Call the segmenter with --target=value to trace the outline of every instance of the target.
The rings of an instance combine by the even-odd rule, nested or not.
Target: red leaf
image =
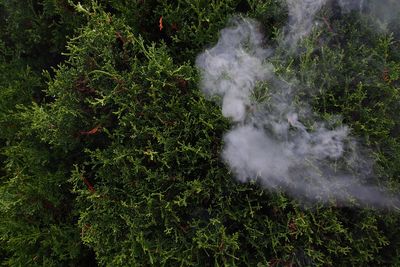
[[[159,20],[159,28],[161,32],[163,28],[164,28],[163,25],[163,17],[161,16]]]
[[[96,190],[94,188],[90,182],[84,177],[82,177],[83,180],[85,184],[88,188],[88,189],[91,193],[95,193]]]
[[[100,125],[99,125],[94,128],[88,131],[80,131],[80,134],[83,135],[91,135],[95,134],[99,131],[100,127]]]

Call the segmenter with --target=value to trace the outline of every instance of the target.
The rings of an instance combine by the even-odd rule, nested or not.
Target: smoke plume
[[[338,0],[343,12],[347,12],[356,11],[368,16],[371,17],[376,24],[378,30],[386,31],[391,23],[397,23],[400,15],[400,1],[396,0],[382,0],[378,1],[374,0]]]
[[[367,205],[377,207],[391,207],[399,205],[398,199],[390,197],[386,190],[367,184],[368,178],[372,176],[372,160],[368,157],[365,149],[361,147],[351,135],[351,129],[340,122],[340,118],[336,117],[323,121],[313,114],[309,105],[302,95],[302,90],[296,81],[288,81],[275,74],[274,67],[270,60],[274,53],[274,49],[266,47],[257,21],[241,18],[235,18],[230,21],[229,26],[221,31],[218,43],[198,56],[196,62],[202,76],[200,87],[206,96],[218,102],[221,106],[223,116],[232,120],[232,128],[224,135],[224,148],[221,156],[240,182],[255,180],[270,190],[283,191],[302,201],[341,205]],[[301,1],[287,0],[289,15],[288,31],[283,45],[294,45],[300,39],[308,35],[314,24],[314,16],[326,1],[322,0],[305,0]]]
[[[319,24],[315,18],[319,11],[328,3],[336,3],[340,8],[342,13],[357,12],[366,17],[369,17],[375,24],[377,29],[381,31],[387,31],[389,25],[395,22],[399,23],[400,9],[400,1],[396,0],[382,0],[378,1],[374,0],[286,0],[289,20],[286,28],[286,32],[284,40],[282,44],[292,48],[295,47],[298,41],[309,34],[313,28]]]
[[[328,0],[287,0],[289,20],[287,28],[288,28],[288,32],[285,39],[285,44],[295,45],[298,40],[308,35],[313,27],[314,25],[314,18],[316,14],[327,1]]]

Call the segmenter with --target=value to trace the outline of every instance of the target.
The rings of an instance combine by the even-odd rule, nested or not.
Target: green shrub
[[[274,39],[285,18],[285,11],[278,1],[181,1],[104,1],[76,4],[60,1],[35,1],[33,6],[40,10],[39,22],[26,32],[16,31],[14,35],[2,34],[1,89],[0,108],[2,167],[0,187],[0,243],[5,265],[16,266],[177,266],[357,266],[374,265],[395,266],[399,264],[398,214],[394,212],[352,208],[316,206],[308,210],[284,194],[269,192],[258,185],[236,183],[221,160],[222,138],[229,125],[216,105],[203,97],[197,86],[199,76],[192,62],[200,50],[218,40],[218,32],[234,12],[244,12],[261,19],[267,38]],[[395,37],[371,31],[367,21],[352,16],[343,20],[336,20],[327,14],[327,24],[303,42],[303,52],[290,58],[276,56],[277,72],[299,80],[302,85],[321,91],[313,96],[313,108],[322,116],[340,114],[373,152],[378,162],[376,171],[382,184],[390,184],[393,191],[398,188],[398,120],[397,116],[399,65],[398,43]],[[36,15],[18,1],[0,3],[4,10],[1,14],[10,18],[1,26],[7,32],[22,26],[25,19]],[[159,30],[159,19],[163,16],[163,29]],[[50,25],[52,34],[44,39]],[[26,15],[11,11],[11,6]]]

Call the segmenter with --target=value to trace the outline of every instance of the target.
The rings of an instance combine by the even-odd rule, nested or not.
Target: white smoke
[[[314,18],[317,13],[321,8],[328,0],[286,0],[288,8],[289,21],[287,26],[288,30],[285,40],[285,44],[296,45],[297,41],[309,34],[315,24]]]
[[[316,0],[286,0],[289,20],[286,28],[286,32],[283,43],[285,45],[293,47],[304,37],[308,36],[312,29],[321,24],[316,20],[316,16],[322,7],[326,6],[327,3],[336,1],[341,9],[342,13],[357,12],[362,15],[371,19],[375,24],[377,29],[383,31],[387,31],[389,24],[399,19],[400,13],[400,0]]]
[[[202,79],[202,87],[204,93],[211,96],[216,95],[223,96],[222,101],[222,112],[224,116],[230,118],[236,122],[245,120],[246,110],[251,104],[250,97],[256,81],[265,79],[269,73],[262,61],[272,52],[262,48],[262,35],[255,29],[256,25],[253,21],[247,20],[243,20],[240,27],[231,27],[222,30],[220,39],[215,47],[207,51],[197,59],[197,65],[202,66],[202,69],[206,69],[208,74],[206,79]]]
[[[387,31],[391,23],[397,23],[398,25],[400,13],[400,0],[378,0],[380,1],[374,0],[352,0],[354,1],[347,0],[347,2],[352,2],[358,3],[358,7],[357,10],[371,17],[375,23],[377,27],[377,29],[383,31]],[[342,0],[342,2],[346,2],[345,0]],[[349,7],[348,10],[352,10]]]
[[[275,74],[273,65],[268,60],[273,54],[273,49],[265,47],[258,23],[251,19],[235,18],[230,21],[230,26],[221,31],[218,43],[198,56],[196,62],[202,76],[200,87],[207,96],[218,101],[221,105],[223,115],[233,122],[232,128],[225,136],[222,157],[240,182],[255,180],[271,190],[282,190],[299,199],[329,203],[333,202],[337,205],[350,205],[355,201],[361,205],[370,205],[378,207],[390,207],[398,204],[398,200],[388,196],[387,192],[374,186],[364,185],[364,180],[372,174],[372,163],[350,135],[350,129],[335,118],[329,121],[320,121],[312,113],[306,101],[301,101],[301,91],[294,81],[288,82]],[[296,1],[288,0],[289,7],[293,3],[290,22],[292,26],[289,34],[292,42],[296,42],[311,30],[312,18],[324,1],[304,1],[309,9],[302,8]],[[257,101],[256,92],[258,87],[268,96],[266,101]]]

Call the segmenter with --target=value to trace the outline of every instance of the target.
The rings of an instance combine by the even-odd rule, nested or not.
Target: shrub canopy
[[[256,183],[237,183],[221,159],[222,137],[229,125],[216,104],[204,98],[198,87],[199,75],[194,65],[195,56],[218,39],[218,32],[235,13],[259,19],[267,41],[272,45],[279,39],[280,31],[287,18],[286,6],[279,1],[228,0],[224,1],[97,1],[12,0],[0,2],[0,177],[0,255],[5,266],[289,266],[399,266],[399,212],[352,207],[316,206],[306,208],[283,193],[269,192]],[[355,13],[338,16],[329,6],[320,13],[325,23],[302,41],[298,54],[277,53],[274,59],[277,73],[319,91],[313,96],[313,110],[321,116],[340,115],[358,137],[373,153],[375,161],[376,183],[388,186],[395,192],[399,190],[400,154],[399,84],[400,72],[399,32],[394,27],[385,32],[374,30],[373,22]]]

